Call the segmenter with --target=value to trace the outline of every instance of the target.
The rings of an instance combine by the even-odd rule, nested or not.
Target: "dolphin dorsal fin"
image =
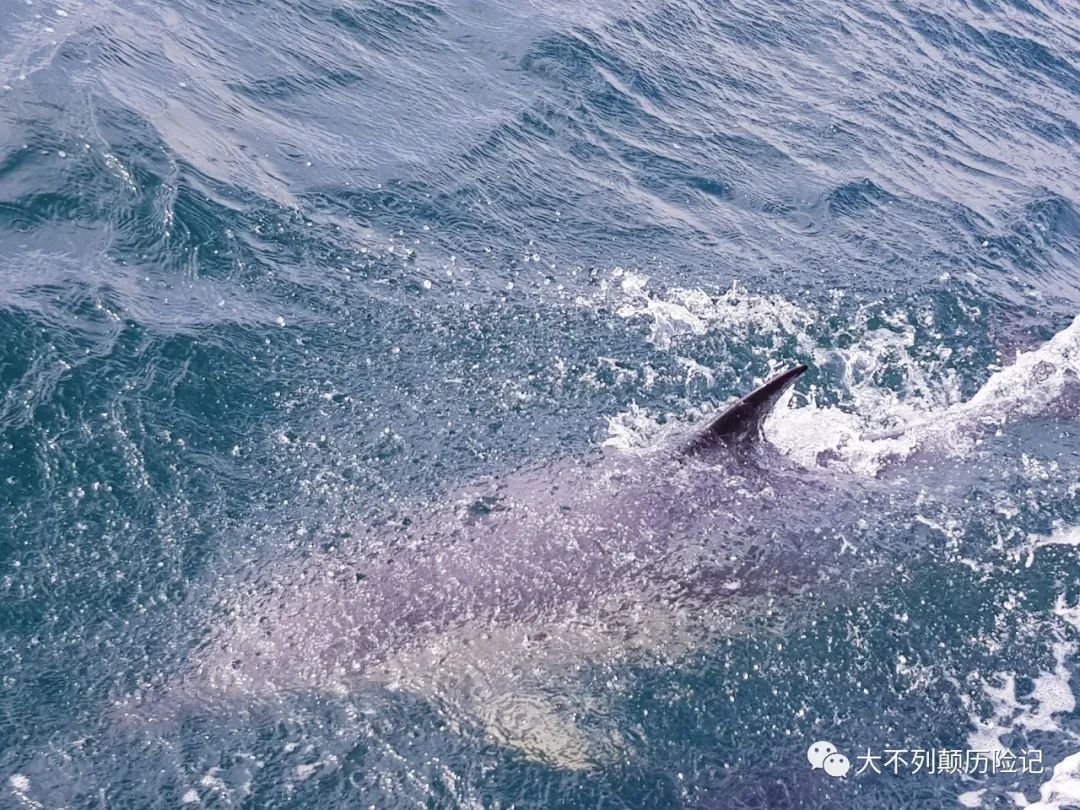
[[[760,436],[762,423],[781,395],[795,380],[808,369],[805,365],[800,364],[775,376],[746,396],[736,402],[710,421],[692,437],[684,449],[686,453],[695,453],[719,445],[730,445],[740,441],[753,440]]]

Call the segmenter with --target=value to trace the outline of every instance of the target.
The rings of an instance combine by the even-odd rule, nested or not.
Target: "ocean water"
[[[541,808],[1080,808],[1080,408],[1080,14],[1074,4],[1049,0],[862,0],[850,3],[327,0],[179,1],[0,0],[0,806],[16,808]],[[783,463],[867,488],[857,531],[881,556],[838,548],[827,600],[760,622],[761,605],[738,605],[743,625],[685,651],[661,644],[648,661],[582,650],[574,675],[550,687],[568,707],[543,720],[550,735],[585,730],[607,753],[573,764],[509,742],[480,718],[408,689],[319,692],[266,705],[214,703],[163,722],[118,710],[131,695],[166,692],[227,618],[230,599],[285,562],[379,552],[365,529],[423,510],[464,484],[595,449],[633,456],[796,361],[810,370],[765,428]],[[857,772],[857,755],[889,749],[1039,752],[1043,768],[1010,773]],[[828,740],[854,765],[843,779],[810,768],[807,748]],[[831,505],[796,487],[775,493],[829,523]]]

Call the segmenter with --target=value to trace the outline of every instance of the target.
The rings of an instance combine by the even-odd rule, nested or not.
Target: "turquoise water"
[[[1080,36],[1074,7],[1056,2],[675,3],[105,2],[0,0],[0,802],[7,807],[951,807],[1080,806],[1050,774],[1080,748],[1076,703],[1080,434],[1076,423],[1080,338],[1069,327],[1080,308]],[[789,463],[850,477],[852,491],[883,478],[860,519],[864,550],[831,571],[833,597],[772,622],[747,604],[745,627],[680,653],[661,647],[649,661],[583,654],[559,722],[586,728],[615,752],[581,769],[523,752],[434,696],[393,689],[307,695],[270,705],[224,704],[165,723],[120,718],[117,703],[173,681],[221,624],[232,595],[259,586],[283,561],[362,553],[371,531],[473,481],[604,444],[627,454],[796,361],[811,369],[766,433]],[[821,738],[853,756],[865,748],[968,749],[991,743],[1044,752],[1046,774],[864,774],[837,781],[809,769],[806,747]],[[979,435],[945,432],[918,449],[864,435],[906,429],[918,437],[969,418],[960,404],[982,392]],[[1017,352],[1034,352],[1027,376],[1007,376]],[[830,504],[807,498],[806,510],[828,525]]]

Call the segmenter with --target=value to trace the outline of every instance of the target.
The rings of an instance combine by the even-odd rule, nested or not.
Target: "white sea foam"
[[[736,283],[728,290],[718,295],[711,295],[699,289],[671,288],[661,294],[648,288],[648,276],[633,272],[622,272],[617,293],[623,301],[617,312],[623,318],[645,317],[651,320],[650,341],[663,350],[669,348],[678,337],[689,334],[696,335],[720,331],[745,341],[760,334],[793,336],[808,350],[811,344],[805,329],[816,319],[813,313],[779,296],[769,296],[750,293]]]
[[[28,795],[31,785],[30,779],[25,775],[21,773],[16,773],[9,777],[8,783],[10,787],[12,796],[18,801],[20,806],[28,808],[31,810],[42,810],[43,806],[41,803],[33,799]]]
[[[1065,810],[1065,808],[1075,806],[1080,800],[1080,751],[1066,757],[1055,765],[1052,776],[1040,786],[1040,797],[1039,801],[1026,805],[1025,810]]]
[[[1038,801],[1024,806],[1026,810],[1062,810],[1080,803],[1080,750],[1063,759],[1054,766],[1051,777],[1040,786],[1040,797]],[[1062,595],[1058,595],[1053,613],[1075,629],[1080,631],[1080,604],[1069,606]],[[1078,530],[1074,526],[1063,534],[1075,534]]]
[[[805,465],[816,463],[825,458],[842,463],[854,470],[874,474],[893,460],[906,458],[919,448],[960,457],[969,452],[986,432],[995,430],[1021,417],[1039,415],[1053,406],[1080,377],[1080,317],[1046,343],[1031,351],[1019,353],[1013,364],[993,372],[977,393],[965,402],[952,401],[953,391],[930,392],[900,400],[849,381],[856,405],[854,411],[817,407],[813,400],[805,407],[778,411],[765,425],[770,440]],[[881,347],[881,335],[867,335],[871,347]],[[883,433],[874,433],[874,421],[889,428]]]
[[[1025,543],[1015,550],[1014,555],[1018,558],[1026,554],[1025,566],[1030,567],[1034,561],[1035,553],[1039,548],[1058,545],[1075,547],[1080,546],[1080,526],[1069,526],[1059,522],[1055,526],[1050,535],[1029,534]]]
[[[615,296],[621,317],[650,319],[649,340],[661,349],[673,349],[685,337],[715,332],[766,352],[774,338],[790,339],[813,364],[840,370],[843,406],[822,404],[813,387],[796,408],[791,395],[779,404],[764,426],[768,440],[805,467],[827,463],[870,475],[921,450],[963,457],[976,447],[983,436],[1019,418],[1046,413],[1080,378],[1080,317],[1037,349],[1018,353],[1013,363],[1003,368],[991,367],[987,382],[968,401],[960,401],[960,380],[949,364],[950,348],[943,347],[933,355],[915,355],[916,330],[929,315],[902,311],[882,312],[879,304],[862,308],[852,323],[884,322],[883,326],[865,329],[849,347],[820,347],[814,336],[815,328],[823,328],[822,315],[783,298],[753,294],[736,285],[716,296],[697,289],[671,288],[661,292],[651,290],[646,275],[619,270],[614,283],[606,283],[604,296]],[[626,450],[638,450],[667,435],[662,427],[674,414],[657,415],[636,407],[610,419],[608,444]],[[707,379],[715,371],[680,353],[675,359],[686,369],[688,380],[698,375]],[[884,368],[901,380],[899,386],[884,387],[875,378]]]
[[[1076,644],[1069,641],[1056,641],[1051,647],[1055,662],[1053,671],[1042,671],[1033,678],[1030,692],[1021,695],[1017,693],[1017,672],[999,671],[987,678],[976,672],[969,677],[979,683],[990,705],[989,717],[973,704],[968,705],[969,715],[973,728],[967,739],[968,749],[983,751],[1005,750],[1008,746],[1001,740],[1004,735],[1018,731],[1063,732],[1057,717],[1073,712],[1076,707],[1076,700],[1072,690],[1067,660],[1078,651]]]
[[[1018,676],[1016,672],[998,672],[987,678],[975,672],[970,677],[981,684],[982,690],[990,705],[989,717],[985,716],[972,701],[966,701],[973,728],[966,741],[971,750],[999,750],[1005,748],[1002,738],[1006,734],[1019,731],[1051,734],[1068,739],[1077,739],[1074,733],[1062,728],[1058,718],[1073,714],[1077,705],[1070,681],[1068,661],[1078,651],[1074,641],[1057,640],[1050,646],[1054,656],[1054,670],[1041,672],[1033,678],[1030,692],[1018,696],[1016,687]],[[1052,776],[1040,787],[1040,799],[1030,805],[1022,793],[1011,793],[1010,798],[1016,806],[1034,810],[1064,810],[1080,801],[1080,752],[1065,758],[1054,767]],[[1070,607],[1060,595],[1052,612],[1066,624],[1069,633],[1080,630],[1080,605]],[[973,800],[978,798],[973,791],[963,795]],[[980,802],[967,806],[982,806]]]
[[[602,444],[626,452],[648,452],[660,443],[660,438],[668,433],[649,411],[634,403],[628,409],[613,416],[608,419],[608,435]]]
[[[1073,606],[1069,606],[1065,601],[1064,597],[1059,594],[1055,603],[1054,614],[1072,626],[1080,632],[1080,604]]]

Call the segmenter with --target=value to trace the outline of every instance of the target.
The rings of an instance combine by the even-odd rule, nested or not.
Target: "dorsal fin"
[[[756,439],[760,434],[762,422],[783,392],[808,368],[801,364],[775,376],[755,390],[732,405],[713,419],[689,440],[684,449],[686,453],[695,453],[717,445],[730,445],[740,441]]]

